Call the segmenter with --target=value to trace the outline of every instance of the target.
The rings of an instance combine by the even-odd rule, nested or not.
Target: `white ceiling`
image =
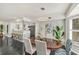
[[[61,15],[61,18],[64,18],[65,16],[65,14],[67,10],[70,5],[69,3],[0,3],[0,20],[12,20],[10,21],[17,19],[15,18],[19,18],[26,17],[34,21],[38,20],[38,19],[42,20],[46,20],[48,16],[49,17],[50,16],[54,19],[59,19]],[[46,10],[43,11],[39,8],[42,8],[43,6]]]
[[[68,15],[71,16],[75,16],[79,15],[79,4],[78,4],[74,7],[73,11]]]

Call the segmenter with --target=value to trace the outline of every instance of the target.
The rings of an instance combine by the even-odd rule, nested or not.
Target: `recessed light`
[[[43,8],[42,6],[41,10],[45,10],[44,6]]]
[[[53,17],[48,17],[48,19],[51,19]]]

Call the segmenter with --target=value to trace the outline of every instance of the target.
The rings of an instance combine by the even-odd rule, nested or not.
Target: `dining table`
[[[55,41],[51,40],[53,41],[41,40],[44,41],[47,43],[47,49],[51,49],[49,50],[54,51],[57,49],[61,48],[62,46],[62,44],[58,44],[58,46]],[[38,40],[36,39],[30,39],[33,46],[35,46],[35,40]]]

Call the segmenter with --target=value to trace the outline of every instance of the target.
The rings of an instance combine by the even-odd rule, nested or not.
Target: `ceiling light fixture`
[[[44,6],[43,8],[42,6],[41,10],[45,10]]]
[[[53,17],[48,17],[48,19],[51,19]]]

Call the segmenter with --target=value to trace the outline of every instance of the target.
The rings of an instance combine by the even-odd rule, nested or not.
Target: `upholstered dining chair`
[[[66,49],[66,54],[69,55],[71,54],[72,42],[69,38],[66,42],[66,46],[65,51]]]
[[[49,55],[50,54],[50,50],[47,49],[47,45],[46,42],[38,40],[35,40],[36,45],[37,55]]]
[[[36,48],[32,46],[30,39],[24,39],[25,51],[25,52],[30,54],[31,55],[35,53],[36,49]]]
[[[70,55],[71,53],[72,42],[69,38],[66,42],[66,46],[65,49],[60,48],[55,51],[55,55]]]

